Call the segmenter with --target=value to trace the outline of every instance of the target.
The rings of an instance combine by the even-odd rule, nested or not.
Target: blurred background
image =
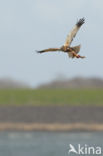
[[[8,0],[10,1],[5,0],[0,2],[0,22],[1,20],[0,29],[0,69],[0,155],[7,156],[12,156],[16,155],[25,156],[29,155],[44,156],[44,155],[57,156],[68,155],[69,144],[78,145],[76,144],[98,145],[102,146],[103,142],[103,114],[102,116],[103,108],[103,75],[102,68],[103,64],[102,57],[103,57],[102,42],[103,14],[103,0],[96,1],[82,0],[74,1],[76,0],[57,0],[53,1],[45,0]],[[40,55],[35,52],[39,50],[52,47],[59,47],[64,44],[67,35],[78,20],[83,17],[85,18],[85,24],[82,26],[72,44],[73,45],[81,44],[81,49],[80,54],[87,57],[84,59],[70,59],[67,54],[58,52],[56,53],[47,53]]]

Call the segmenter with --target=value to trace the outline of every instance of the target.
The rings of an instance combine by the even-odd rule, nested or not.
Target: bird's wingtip
[[[42,53],[40,51],[36,50],[35,49],[36,53]]]
[[[78,20],[80,21],[77,21],[76,25],[80,27],[81,25],[85,23],[85,18],[84,17],[80,19]]]

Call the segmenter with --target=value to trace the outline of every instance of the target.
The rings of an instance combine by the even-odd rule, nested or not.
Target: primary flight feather
[[[73,40],[73,39],[76,35],[81,26],[84,24],[85,20],[84,18],[83,18],[79,20],[75,25],[71,31],[67,36],[66,40],[63,46],[59,48],[50,48],[38,51],[36,52],[41,53],[55,51],[61,51],[69,54],[67,55],[72,58],[76,58],[74,57],[79,58],[85,58],[85,56],[82,56],[78,55],[78,54],[80,50],[81,45],[80,47],[80,45],[72,47],[70,47],[71,43]]]

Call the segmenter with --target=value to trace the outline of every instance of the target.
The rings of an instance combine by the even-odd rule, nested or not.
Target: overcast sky
[[[26,82],[32,86],[36,86],[42,83],[48,82],[54,79],[57,75],[62,74],[69,78],[77,76],[83,76],[90,77],[94,76],[103,78],[103,30],[103,0],[8,0],[0,0],[0,78],[7,77]],[[85,17],[85,24],[82,26],[72,44],[72,45],[76,45],[80,44],[82,45],[81,49],[80,54],[86,56],[86,59],[70,59],[66,54],[58,52],[56,53],[47,53],[41,55],[36,53],[35,50],[40,50],[46,48],[55,47],[59,47],[64,44],[67,35],[79,18],[83,18],[81,17]]]

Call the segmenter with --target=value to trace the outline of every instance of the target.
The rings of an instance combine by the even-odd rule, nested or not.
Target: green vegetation
[[[6,89],[8,90],[3,89],[5,90],[0,90],[0,105],[41,105],[39,106],[44,105],[103,105],[103,89],[75,89],[77,90],[71,89],[37,89],[33,90],[27,89],[28,90],[22,89]]]

